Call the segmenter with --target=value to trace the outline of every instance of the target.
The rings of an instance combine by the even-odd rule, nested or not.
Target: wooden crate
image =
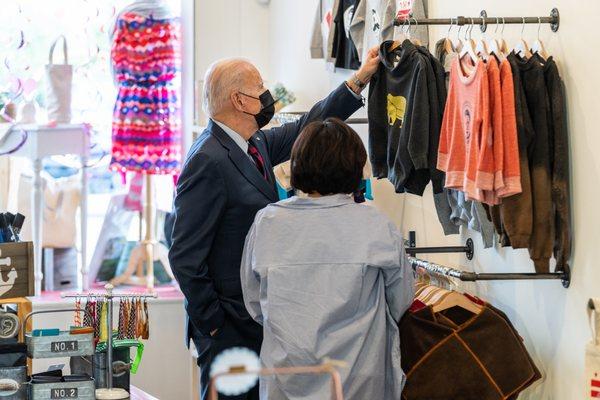
[[[35,287],[33,253],[33,242],[20,242],[16,243],[0,243],[0,299],[33,296],[35,295]]]

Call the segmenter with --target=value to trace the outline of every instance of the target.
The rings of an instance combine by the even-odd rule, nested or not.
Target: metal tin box
[[[30,386],[30,400],[64,400],[68,399],[89,400],[95,400],[95,384],[93,380],[86,380],[88,381],[70,382],[60,382],[54,383],[32,384]]]

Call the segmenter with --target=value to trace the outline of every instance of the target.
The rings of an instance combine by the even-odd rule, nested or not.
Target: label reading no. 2
[[[51,399],[77,399],[78,397],[78,389],[76,388],[66,388],[64,389],[51,389]]]
[[[51,342],[51,352],[60,352],[73,351],[77,351],[78,349],[78,342],[76,341],[63,341],[61,342]]]

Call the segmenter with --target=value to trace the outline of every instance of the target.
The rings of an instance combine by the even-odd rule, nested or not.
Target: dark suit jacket
[[[218,125],[211,121],[206,129],[191,147],[178,182],[175,203],[175,220],[169,257],[171,267],[185,296],[188,316],[187,344],[192,333],[191,324],[202,337],[208,337],[210,332],[227,324],[229,333],[248,340],[261,342],[262,328],[252,320],[245,309],[240,280],[240,265],[245,238],[258,211],[271,203],[278,201],[273,167],[289,159],[294,142],[305,125],[312,121],[335,117],[345,120],[364,104],[343,84],[322,101],[318,103],[299,121],[256,133],[251,140],[263,156],[266,168],[270,175],[270,182],[264,179],[252,161]]]

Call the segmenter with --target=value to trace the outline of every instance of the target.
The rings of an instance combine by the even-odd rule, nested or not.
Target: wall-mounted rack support
[[[430,247],[416,247],[416,231],[409,231],[409,238],[406,249],[406,253],[414,258],[418,254],[430,254],[453,253],[465,253],[468,260],[472,260],[474,255],[474,244],[471,238],[467,239],[465,246],[452,246]]]
[[[418,253],[465,253],[469,260],[473,259],[474,252],[473,241],[468,238],[466,246],[428,247],[416,248],[416,232],[410,230],[406,250],[410,262],[415,270],[420,268],[432,274],[446,276],[458,279],[465,282],[490,281],[515,280],[561,280],[564,288],[570,287],[571,275],[569,266],[565,265],[562,270],[557,270],[556,272],[540,273],[536,272],[532,273],[511,272],[505,273],[480,273],[463,271],[424,260],[414,257]]]
[[[550,24],[553,32],[557,32],[560,24],[560,15],[557,8],[553,8],[549,16],[539,17],[489,17],[484,9],[478,17],[472,17],[459,16],[451,18],[399,18],[394,21],[394,26],[400,26],[409,24],[420,25],[455,25],[459,26],[470,25],[479,25],[482,32],[486,32],[487,25],[496,24],[538,24],[543,23]]]

